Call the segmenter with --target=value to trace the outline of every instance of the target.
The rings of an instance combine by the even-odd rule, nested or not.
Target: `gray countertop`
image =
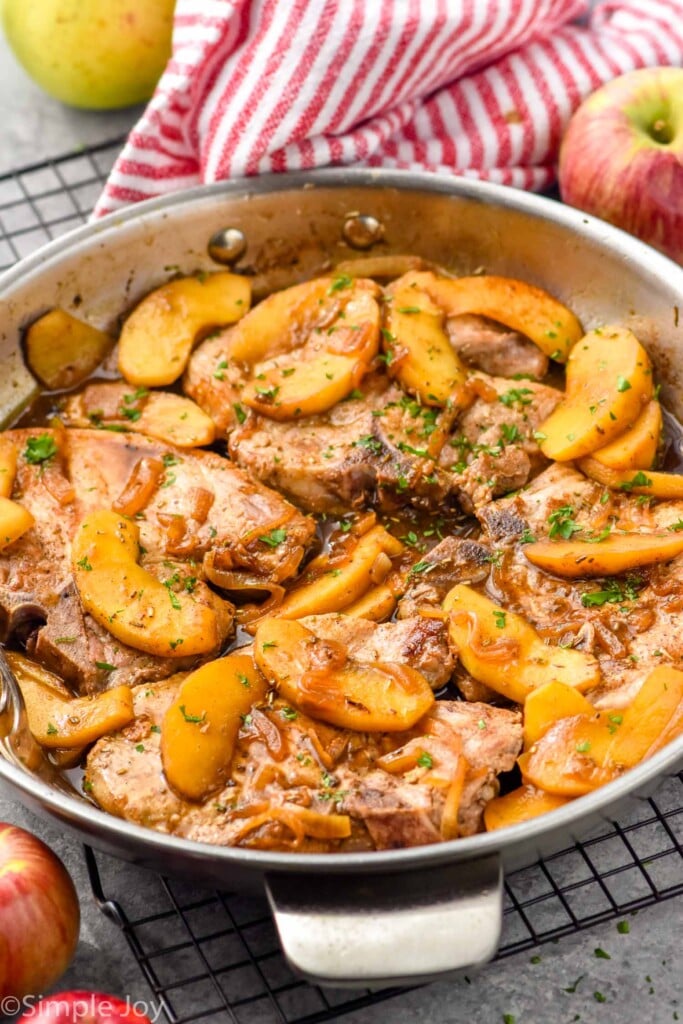
[[[683,994],[680,970],[680,941],[683,923],[683,899],[678,898],[641,911],[630,920],[630,933],[620,934],[613,921],[491,965],[468,977],[432,985],[344,1016],[350,1024],[381,1024],[389,1018],[408,1024],[423,1022],[466,1022],[476,1024],[560,1024],[637,1024],[683,1020]],[[22,73],[0,37],[0,173],[122,135],[134,122],[137,112],[92,113],[70,110],[46,96]],[[23,825],[44,838],[62,858],[75,879],[81,898],[83,922],[79,952],[58,988],[98,989],[148,1002],[148,1012],[156,1017],[157,1005],[119,929],[98,910],[92,898],[79,841],[52,824],[34,817],[14,800],[1,799],[0,818]],[[114,867],[129,888],[128,906],[135,908],[144,898],[144,886],[138,885],[139,871],[122,863]],[[594,950],[605,950],[611,959],[597,958]],[[593,993],[601,993],[606,1001],[598,1001]]]

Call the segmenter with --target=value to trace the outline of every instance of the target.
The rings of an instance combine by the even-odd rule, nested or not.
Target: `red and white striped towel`
[[[587,0],[177,0],[172,56],[154,95],[116,163],[95,211],[97,217],[138,200],[221,179],[331,165],[354,165],[443,171],[537,190],[552,183],[559,139],[572,111],[596,86],[630,69],[650,65],[683,65],[683,0],[605,0],[595,6],[588,22],[575,23],[588,12]]]

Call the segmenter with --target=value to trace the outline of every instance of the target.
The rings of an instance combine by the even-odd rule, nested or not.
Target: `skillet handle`
[[[337,987],[374,987],[427,982],[490,959],[497,951],[502,925],[502,871],[500,857],[492,856],[481,859],[389,874],[268,874],[264,882],[285,957],[293,970],[315,984]]]

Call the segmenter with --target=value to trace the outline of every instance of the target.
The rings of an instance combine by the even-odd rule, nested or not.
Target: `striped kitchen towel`
[[[354,165],[439,171],[540,190],[552,184],[559,140],[571,113],[588,93],[607,80],[635,67],[683,63],[683,0],[605,0],[594,5],[582,0],[177,0],[172,56],[154,95],[116,163],[95,211],[97,217],[139,200],[220,179],[327,166]]]

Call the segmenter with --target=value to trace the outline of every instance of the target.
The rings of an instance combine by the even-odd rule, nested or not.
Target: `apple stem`
[[[673,137],[673,133],[670,123],[664,118],[657,118],[652,124],[650,130],[650,134],[653,140],[661,144],[667,144],[671,142]]]

